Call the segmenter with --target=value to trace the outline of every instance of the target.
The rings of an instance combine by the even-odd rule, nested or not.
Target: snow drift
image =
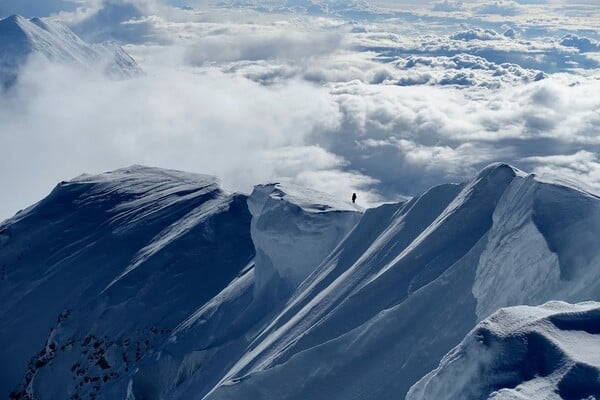
[[[138,75],[141,71],[133,59],[118,45],[111,43],[89,45],[82,40],[67,27],[60,23],[46,19],[34,18],[29,20],[17,15],[0,20],[0,82],[6,87],[14,84],[18,76],[20,67],[25,64],[30,57],[42,57],[53,62],[67,63],[91,70],[98,70],[106,73],[110,76],[118,78],[124,78]]]
[[[335,247],[360,219],[360,214],[357,209],[346,203],[325,194],[292,185],[271,184],[256,186],[248,202],[252,217],[251,233],[256,250],[256,292],[275,290],[285,297],[289,296]]]
[[[523,306],[501,309],[477,325],[458,346],[445,356],[438,368],[433,371],[412,387],[407,397],[408,400],[433,399],[506,399],[590,399],[600,397],[600,353],[598,347],[600,340],[600,303],[589,302],[572,305],[562,302],[550,302],[538,307]]]
[[[440,185],[415,198],[362,211],[351,205],[311,190],[280,184],[258,185],[250,196],[225,193],[213,178],[138,167],[99,176],[82,177],[60,185],[47,199],[0,225],[0,265],[4,266],[0,288],[0,319],[7,328],[0,332],[0,339],[15,345],[0,351],[1,366],[14,366],[0,374],[1,391],[61,398],[70,396],[138,399],[403,399],[411,387],[439,365],[441,359],[477,325],[501,308],[519,305],[539,305],[551,300],[578,302],[600,299],[600,250],[595,242],[600,232],[600,198],[565,182],[545,181],[504,164],[493,164],[465,183]],[[509,332],[512,318],[499,320]],[[537,314],[542,322],[548,305]]]

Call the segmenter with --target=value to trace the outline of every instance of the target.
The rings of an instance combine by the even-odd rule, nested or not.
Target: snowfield
[[[505,400],[528,399],[594,399],[600,397],[600,302],[586,302],[573,305],[562,302],[550,302],[538,307],[521,306],[502,309],[477,325],[458,346],[445,356],[438,368],[433,371],[411,388],[407,400],[448,398]]]
[[[314,190],[281,183],[258,185],[250,196],[223,191],[214,177],[136,166],[96,176],[84,176],[59,184],[48,197],[0,225],[0,340],[11,345],[0,348],[0,391],[16,398],[179,399],[374,399],[551,399],[582,399],[598,395],[598,317],[600,294],[600,247],[600,197],[569,184],[543,180],[505,164],[492,164],[465,183],[439,185],[412,199],[365,210]]]

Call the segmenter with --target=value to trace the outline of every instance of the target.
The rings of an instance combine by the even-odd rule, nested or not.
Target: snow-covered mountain
[[[206,398],[213,399],[241,398],[250,393],[252,398],[319,399],[382,399],[403,398],[412,384],[437,366],[438,361],[479,321],[502,307],[520,304],[539,304],[551,299],[574,301],[598,299],[600,290],[598,263],[600,252],[594,244],[600,229],[600,205],[598,197],[568,186],[542,182],[511,167],[499,164],[488,167],[466,184],[438,186],[406,203],[387,205],[367,212],[353,231],[302,285],[280,314],[257,338],[251,347]]]
[[[460,362],[486,362],[469,353],[472,339],[478,337],[476,325],[505,306],[542,304],[550,300],[577,302],[600,299],[599,268],[600,198],[568,183],[546,181],[503,164],[493,164],[465,183],[440,185],[411,200],[366,210],[309,189],[283,184],[258,185],[250,196],[226,193],[212,177],[135,166],[98,176],[84,176],[60,184],[47,198],[0,225],[0,340],[11,345],[0,348],[0,391],[16,398],[189,399],[403,399],[416,382],[410,396],[438,392],[437,398],[458,398],[443,390],[444,378],[467,368],[450,356],[440,360],[469,334],[453,354],[470,354]],[[531,333],[551,315],[571,306],[554,304],[529,310]],[[509,336],[521,319],[519,315],[489,319]],[[561,327],[565,341],[578,339],[578,330]],[[524,347],[508,345],[492,355],[523,351]],[[496,380],[494,390],[502,390],[504,381]],[[512,315],[510,310],[495,315]]]
[[[29,20],[17,15],[13,15],[0,21],[0,81],[5,86],[11,85],[18,76],[20,67],[32,56],[42,56],[53,62],[69,63],[92,70],[99,70],[105,72],[114,77],[120,78],[131,77],[139,74],[140,70],[134,60],[118,45],[110,43],[89,45],[72,32],[69,28],[58,22],[45,19],[35,18]]]

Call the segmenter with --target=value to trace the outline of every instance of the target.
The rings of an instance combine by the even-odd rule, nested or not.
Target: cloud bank
[[[344,197],[356,191],[364,206],[415,194],[441,182],[462,180],[489,162],[504,161],[543,175],[560,174],[564,179],[577,180],[594,192],[600,189],[598,153],[600,149],[600,61],[598,43],[582,21],[582,30],[548,32],[545,27],[536,34],[517,17],[501,24],[462,25],[451,31],[434,16],[428,22],[418,21],[398,24],[398,14],[383,14],[373,20],[371,5],[368,18],[354,20],[321,12],[316,16],[285,11],[211,8],[186,11],[149,3],[120,3],[110,0],[83,14],[62,14],[63,19],[91,35],[88,40],[115,39],[122,43],[145,71],[145,76],[115,82],[100,74],[33,58],[24,69],[15,88],[0,94],[0,149],[10,149],[0,160],[1,204],[0,219],[44,196],[56,182],[86,172],[98,172],[137,163],[214,174],[230,189],[248,192],[254,184],[285,179]],[[472,11],[473,4],[443,2],[429,8],[454,15]],[[490,6],[511,4],[522,14],[539,4],[491,2]],[[101,17],[113,22],[100,36],[91,21],[99,21]],[[113,15],[115,8],[133,6],[135,12]]]

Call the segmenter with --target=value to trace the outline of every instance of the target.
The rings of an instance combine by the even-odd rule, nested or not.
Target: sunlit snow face
[[[137,163],[216,174],[228,189],[249,191],[253,184],[283,179],[345,197],[356,191],[364,205],[417,193],[438,182],[462,180],[489,162],[502,161],[539,173],[556,173],[580,181],[593,190],[600,190],[600,65],[600,7],[596,2],[544,1],[442,1],[425,3],[405,1],[257,1],[231,0],[216,6],[203,1],[171,2],[110,0],[66,3],[57,1],[8,3],[0,6],[2,17],[17,12],[32,16],[38,12],[64,22],[87,42],[118,40],[146,73],[134,79],[117,81],[66,65],[51,64],[35,56],[20,72],[18,84],[0,95],[0,185],[0,220],[41,197],[58,181],[86,172],[98,172]]]

